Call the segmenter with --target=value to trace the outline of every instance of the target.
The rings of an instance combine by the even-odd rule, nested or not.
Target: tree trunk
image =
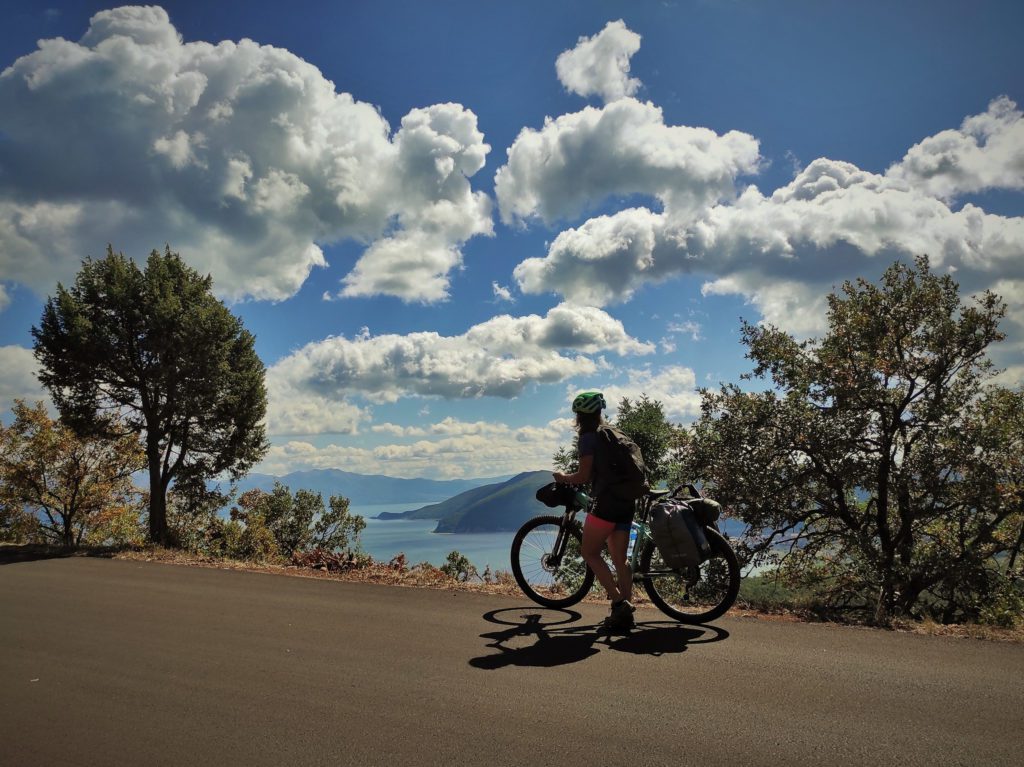
[[[892,614],[892,606],[894,595],[894,587],[892,581],[887,577],[880,589],[873,620],[874,624],[880,626],[886,626],[890,625]]]
[[[147,446],[147,455],[149,467],[150,490],[149,507],[149,517],[150,539],[153,544],[167,545],[166,495],[161,476],[161,459],[159,447],[159,443],[149,439]]]
[[[65,516],[62,516],[63,529],[62,531],[63,547],[70,550],[75,548],[75,541],[73,527],[69,518]]]
[[[1008,565],[1007,572],[1008,574],[1012,574],[1019,554],[1024,544],[1024,522],[1022,522],[1021,529],[1016,542],[1012,550]]]

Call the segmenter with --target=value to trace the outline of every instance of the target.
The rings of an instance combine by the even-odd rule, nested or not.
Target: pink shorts
[[[584,527],[595,529],[605,537],[616,531],[628,531],[631,526],[631,522],[626,522],[618,523],[602,519],[588,512],[584,522]]]

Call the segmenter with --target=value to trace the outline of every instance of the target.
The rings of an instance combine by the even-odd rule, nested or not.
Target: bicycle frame
[[[636,537],[628,558],[628,562],[636,580],[641,580],[649,574],[640,571],[640,557],[649,542],[653,545],[653,539],[648,522],[651,508],[656,501],[668,495],[668,491],[648,491],[636,501],[637,512],[631,523],[631,531],[636,530]],[[576,515],[581,512],[587,512],[589,507],[585,509],[570,505],[565,507],[559,533],[552,551],[552,562],[556,567],[564,556],[568,541],[566,533],[568,525],[574,523]],[[703,496],[693,484],[686,485],[695,498]]]
[[[648,542],[653,542],[653,537],[650,532],[650,528],[647,522],[653,502],[664,494],[651,495],[649,492],[636,501],[637,507],[637,514],[631,524],[631,530],[636,530],[637,534],[629,556],[629,564],[635,578],[641,579],[645,576],[639,572],[640,556]],[[551,553],[552,563],[557,567],[565,553],[569,537],[566,533],[567,527],[575,522],[576,515],[587,510],[582,508],[567,506],[563,514],[558,535]]]
[[[566,506],[559,528],[559,532],[551,553],[551,565],[556,568],[559,566],[567,548],[569,537],[567,533],[568,527],[575,522],[575,518],[578,513],[585,510],[578,507]]]

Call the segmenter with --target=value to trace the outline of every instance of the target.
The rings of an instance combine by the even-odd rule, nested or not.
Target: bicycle
[[[683,623],[703,623],[720,617],[732,606],[738,594],[740,582],[740,566],[735,553],[716,525],[705,525],[704,531],[712,550],[708,558],[698,566],[675,570],[666,566],[657,550],[648,521],[652,507],[658,500],[670,494],[668,490],[647,491],[637,502],[637,513],[632,524],[630,548],[628,556],[635,583],[641,582],[650,599],[663,613]],[[511,563],[514,577],[526,596],[536,603],[552,608],[565,608],[580,602],[593,588],[595,576],[581,556],[582,526],[575,516],[586,509],[572,493],[561,516],[545,515],[529,519],[517,532],[512,542]],[[686,485],[694,497],[703,497],[693,485]]]

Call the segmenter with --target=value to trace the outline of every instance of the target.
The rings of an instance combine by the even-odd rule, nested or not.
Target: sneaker
[[[635,626],[633,615],[635,608],[628,600],[623,600],[612,604],[610,615],[602,621],[602,626],[607,629],[618,630],[628,630]]]

